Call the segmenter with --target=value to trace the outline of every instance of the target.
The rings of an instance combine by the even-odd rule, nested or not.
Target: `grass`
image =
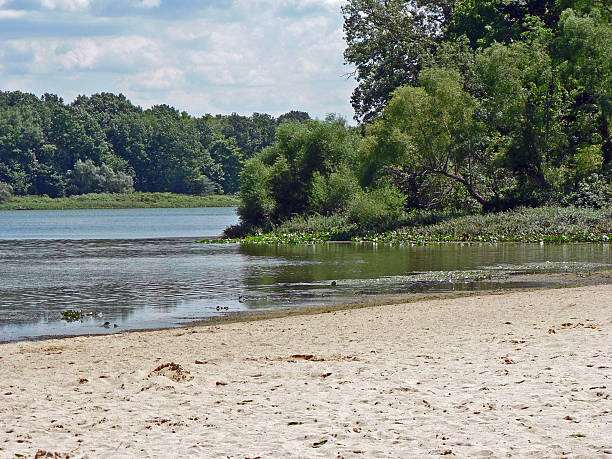
[[[46,196],[13,196],[7,202],[0,204],[0,210],[50,210],[83,209],[130,208],[180,208],[203,207],[226,207],[238,205],[238,197],[230,195],[216,195],[198,196],[170,193],[155,193],[136,192],[128,194],[109,194],[105,193],[77,195],[63,198],[50,198]]]
[[[446,213],[426,215],[422,213],[409,214],[394,231],[380,232],[364,232],[340,216],[325,217],[317,216],[296,218],[279,226],[273,232],[252,234],[241,238],[231,239],[216,242],[222,242],[310,244],[332,241],[349,241],[403,244],[421,244],[447,242],[519,242],[542,243],[591,242],[608,243],[612,242],[612,207],[596,209],[569,207],[541,207],[539,208],[521,208],[506,212],[494,214],[454,216]]]

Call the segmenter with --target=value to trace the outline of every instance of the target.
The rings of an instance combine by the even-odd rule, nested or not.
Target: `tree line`
[[[246,226],[271,227],[298,215],[344,215],[350,222],[374,229],[388,228],[402,219],[401,214],[414,209],[480,212],[504,210],[519,206],[568,205],[603,207],[612,202],[612,138],[609,127],[612,120],[612,8],[603,0],[541,0],[528,2],[500,0],[349,0],[343,7],[347,63],[353,67],[357,85],[351,100],[359,126],[354,129],[338,118],[281,126],[274,143],[246,162],[242,183],[240,213]]]
[[[0,180],[2,197],[11,192],[15,194],[47,195],[53,197],[94,192],[126,193],[132,190],[150,192],[172,192],[198,195],[212,193],[235,193],[239,190],[240,176],[245,161],[274,141],[277,127],[286,122],[303,122],[311,118],[306,112],[292,111],[276,118],[268,114],[254,113],[249,117],[236,114],[195,117],[167,105],[158,105],[146,110],[134,105],[124,96],[105,93],[77,97],[72,103],[66,103],[56,95],[46,93],[41,97],[17,91],[0,93]]]

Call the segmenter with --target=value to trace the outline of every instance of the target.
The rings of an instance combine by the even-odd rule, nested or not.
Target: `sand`
[[[29,457],[45,453],[63,457],[415,457],[450,455],[462,457],[612,457],[612,285],[444,299],[249,322],[108,336],[15,343],[0,345],[0,457],[15,457],[15,453]]]

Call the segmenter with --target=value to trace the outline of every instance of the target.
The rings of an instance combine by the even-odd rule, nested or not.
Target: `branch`
[[[428,172],[443,175],[464,185],[471,196],[475,198],[482,206],[487,206],[488,202],[483,196],[479,194],[467,180],[459,175],[453,174],[443,169],[429,169]]]

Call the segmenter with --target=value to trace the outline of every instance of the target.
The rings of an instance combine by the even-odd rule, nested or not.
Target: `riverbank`
[[[279,457],[284,456],[404,457],[454,455],[465,457],[517,455],[602,457],[612,452],[608,431],[612,411],[610,362],[612,343],[611,285],[438,299],[276,319],[100,337],[86,337],[30,343],[0,345],[0,428],[6,441],[0,443],[0,456],[33,455],[39,450],[79,457],[91,455],[120,457],[179,456]]]
[[[0,210],[57,210],[80,209],[105,209],[128,208],[184,208],[207,207],[230,207],[237,206],[239,202],[237,196],[227,195],[216,195],[198,196],[170,193],[153,193],[136,192],[128,194],[105,194],[107,193],[78,195],[62,198],[51,198],[44,196],[14,196],[7,202],[0,204]]]
[[[347,216],[335,215],[327,217],[317,215],[305,217],[298,216],[280,225],[270,232],[266,233],[248,228],[235,227],[226,232],[227,238],[221,242],[228,242],[306,244],[340,241],[370,242],[396,244],[424,244],[446,242],[478,242],[497,243],[501,242],[550,243],[588,242],[605,243],[612,242],[612,207],[598,209],[570,207],[517,208],[506,212],[458,216],[446,213],[424,212],[414,212],[388,225],[395,230],[381,231],[369,231],[349,220]]]

